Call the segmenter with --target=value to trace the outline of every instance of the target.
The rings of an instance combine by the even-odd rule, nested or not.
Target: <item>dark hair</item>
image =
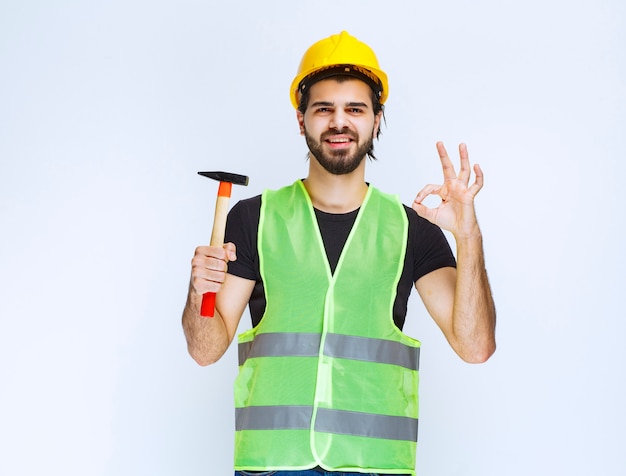
[[[380,103],[379,93],[370,87],[373,112],[375,116],[382,111],[382,117],[386,125],[386,119],[384,113],[384,105]],[[298,111],[304,114],[308,107],[308,103],[310,99],[310,88],[316,81],[314,80],[309,82],[308,87],[303,89],[298,106]],[[339,83],[357,79],[352,75],[344,75],[338,74],[325,79],[333,79]],[[373,153],[374,147],[372,143],[372,147],[368,150],[367,154],[371,159],[376,160],[376,158]],[[378,139],[381,134],[381,128],[379,127],[377,132],[376,139]],[[367,81],[366,84],[370,85]]]

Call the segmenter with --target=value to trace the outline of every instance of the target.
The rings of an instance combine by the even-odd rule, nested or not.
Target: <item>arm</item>
[[[423,300],[427,309],[444,334],[451,346],[464,361],[478,363],[486,361],[495,351],[495,327],[496,317],[495,308],[485,267],[481,233],[476,218],[474,206],[474,197],[483,186],[483,175],[479,165],[474,166],[476,182],[468,187],[470,173],[469,158],[464,144],[460,145],[461,166],[458,177],[442,143],[437,144],[444,173],[444,185],[427,185],[416,197],[412,207],[418,214],[453,234],[457,246],[457,268],[443,268],[427,274],[416,282],[416,288]],[[434,209],[423,206],[422,201],[429,195],[439,195],[442,199],[440,206]]]
[[[192,271],[187,300],[183,313],[182,322],[189,353],[199,365],[209,365],[220,359],[234,338],[241,317],[248,302],[254,286],[254,281],[227,274],[227,262],[237,259],[235,247],[232,243],[228,243],[222,247],[197,247],[192,262]],[[202,295],[207,292],[216,292],[216,310],[214,318],[200,317],[200,310]]]

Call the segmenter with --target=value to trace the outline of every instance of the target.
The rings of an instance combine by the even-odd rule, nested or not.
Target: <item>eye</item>
[[[348,109],[348,112],[352,114],[359,114],[363,113],[363,110],[361,108],[355,107],[351,107],[353,108]]]

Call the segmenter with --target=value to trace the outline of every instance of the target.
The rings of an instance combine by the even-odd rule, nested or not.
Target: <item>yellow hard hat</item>
[[[379,64],[374,52],[369,46],[344,31],[321,40],[312,45],[305,53],[298,68],[298,72],[291,85],[290,96],[294,108],[298,108],[300,95],[304,89],[310,85],[306,80],[314,77],[316,81],[323,78],[341,74],[355,76],[366,81],[379,95],[381,105],[385,102],[388,96],[388,79],[386,74],[379,68]]]

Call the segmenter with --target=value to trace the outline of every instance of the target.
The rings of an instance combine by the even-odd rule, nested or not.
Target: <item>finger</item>
[[[469,179],[471,174],[470,162],[469,161],[469,156],[466,144],[462,143],[459,146],[460,164],[460,168],[458,177],[463,183],[467,185],[469,183]]]
[[[194,257],[210,257],[225,260],[227,259],[227,253],[225,247],[219,246],[220,247],[212,246],[198,246],[195,251]]]
[[[192,272],[196,270],[201,273],[212,272],[214,271],[223,273],[227,271],[227,262],[221,259],[207,256],[197,256],[192,259]]]
[[[191,272],[193,287],[200,292],[217,292],[220,288],[225,279],[228,268],[227,261],[216,258],[207,256],[196,256],[192,261],[192,267]]]
[[[236,246],[232,243],[227,243],[222,246],[200,246],[196,248],[194,256],[200,259],[207,258],[212,258],[226,262],[233,261],[237,260],[236,253]]]
[[[441,191],[442,187],[441,185],[431,184],[427,184],[423,189],[419,191],[414,200],[414,204],[415,203],[421,204],[428,196],[433,195],[439,195]]]
[[[191,285],[198,294],[203,294],[207,292],[218,292],[221,288],[226,276],[225,270],[215,270],[201,263],[192,265],[191,280]]]
[[[442,165],[443,170],[444,180],[452,180],[456,178],[456,173],[453,165],[448,155],[443,142],[439,141],[436,145],[437,149]]]
[[[474,164],[475,181],[473,185],[469,188],[474,196],[482,189],[484,182],[484,175],[482,170],[478,164]]]
[[[222,284],[226,277],[226,270],[216,270],[211,268],[203,267],[193,267],[192,270],[192,277],[196,279]]]
[[[204,246],[200,246],[196,248],[192,261],[192,267],[210,269],[208,270],[225,271],[227,268],[228,259],[226,247]]]
[[[194,290],[197,294],[202,295],[208,292],[216,293],[220,291],[222,287],[223,283],[223,278],[221,281],[218,279],[211,279],[211,277],[193,274],[191,280],[191,285]]]

